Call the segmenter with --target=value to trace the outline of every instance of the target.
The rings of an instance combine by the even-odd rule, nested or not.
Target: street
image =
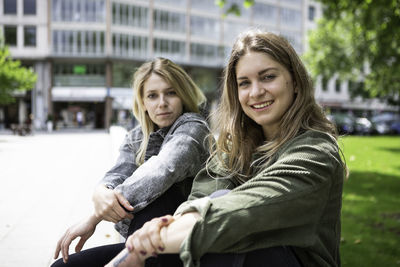
[[[23,266],[38,267],[49,266],[53,261],[53,255],[56,244],[59,238],[69,226],[77,222],[89,214],[92,210],[92,203],[91,198],[93,190],[98,182],[115,161],[119,145],[124,134],[122,130],[118,130],[116,134],[108,134],[105,130],[86,132],[82,131],[68,132],[38,133],[28,136],[17,136],[6,134],[0,134],[0,257],[0,267],[19,267]],[[84,248],[120,242],[119,234],[114,230],[112,223],[102,222],[98,226],[94,235],[85,244]],[[74,251],[77,240],[70,246],[70,252]]]

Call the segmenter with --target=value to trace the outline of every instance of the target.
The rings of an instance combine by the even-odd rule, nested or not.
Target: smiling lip
[[[271,105],[273,104],[274,100],[270,100],[268,101],[267,101],[251,105],[250,105],[253,109],[258,110],[263,110],[267,108]]]

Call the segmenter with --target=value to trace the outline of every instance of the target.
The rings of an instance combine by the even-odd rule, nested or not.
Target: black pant
[[[266,266],[271,267],[301,267],[301,265],[290,247],[283,246],[257,250],[246,253],[220,253],[216,254],[210,253],[203,256],[200,261],[201,267],[262,267]],[[67,264],[63,263],[62,259],[57,260],[51,267],[102,267],[114,258],[119,252],[125,248],[125,243],[97,247],[89,249],[70,255]],[[180,195],[176,187],[171,187],[168,191],[140,212],[136,213],[129,230],[129,234],[140,228],[146,222],[155,217],[159,217],[169,213],[172,214],[180,203],[184,201],[176,197]],[[150,258],[146,260],[145,267],[178,267],[183,266],[178,254],[161,254],[156,258]],[[210,195],[211,198],[215,198],[225,194],[230,190],[219,190]]]
[[[185,184],[191,185],[192,182],[189,178],[172,186],[162,195],[142,210],[134,214],[134,218],[132,221],[128,231],[128,236],[142,227],[144,223],[156,217],[163,216],[167,214],[173,214],[179,205],[187,199],[187,195],[181,189],[188,185]],[[60,259],[53,263],[52,267],[60,267],[64,266],[75,267],[92,267],[103,266],[113,259],[126,245],[123,243],[118,244],[96,247],[69,255],[67,265]],[[190,192],[190,188],[188,189],[186,193]]]

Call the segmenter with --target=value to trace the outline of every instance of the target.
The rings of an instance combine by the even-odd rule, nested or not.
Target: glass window
[[[24,29],[24,46],[36,46],[36,27],[34,26],[25,26]]]
[[[124,87],[128,88],[131,87],[131,83],[133,74],[135,71],[140,65],[139,63],[114,63],[112,66],[112,75],[113,77],[112,82],[112,86],[115,87]]]
[[[11,46],[16,46],[17,44],[17,26],[4,26],[4,32],[5,44]]]
[[[212,13],[217,14],[220,12],[219,7],[215,4],[215,0],[204,0],[198,1],[198,0],[196,1],[191,1],[190,6],[191,4],[191,9],[206,11],[209,13]]]
[[[281,11],[281,22],[283,25],[296,26],[299,28],[301,28],[301,12],[298,10],[286,8],[282,8]]]
[[[24,0],[23,5],[23,11],[25,15],[35,15],[36,13],[36,0]]]
[[[222,49],[218,46],[205,44],[196,43],[192,43],[190,46],[191,60],[195,62],[199,62],[206,65],[213,64],[213,65],[218,64],[222,64],[224,58]]]
[[[53,69],[54,77],[53,81],[55,86],[85,86],[89,87],[98,86],[105,86],[105,64],[62,64],[56,63]]]
[[[254,17],[256,20],[260,21],[264,21],[268,22],[273,23],[277,22],[277,9],[275,6],[267,4],[260,3],[256,2],[253,7]]]
[[[300,33],[296,32],[293,32],[285,31],[281,33],[283,37],[284,37],[289,41],[296,51],[296,52],[300,54],[302,51],[302,36]]]
[[[202,36],[210,38],[218,38],[219,36],[220,30],[220,26],[219,22],[215,19],[202,17],[195,16],[191,16],[191,34],[195,36]]]
[[[338,79],[337,78],[335,85],[335,91],[338,93],[340,93],[341,89],[341,81]]]
[[[328,91],[328,77],[327,79],[324,75],[322,78],[322,91],[326,91],[324,92]]]
[[[154,19],[153,17],[154,24],[154,28],[157,30],[165,31],[178,32],[183,32],[185,31],[186,21],[186,17],[184,14],[166,11],[156,9],[154,13]]]
[[[309,21],[314,21],[315,15],[315,7],[313,6],[309,6],[308,11],[308,17]]]
[[[175,59],[182,60],[184,59],[185,53],[185,44],[184,42],[172,40],[162,39],[155,38],[154,40],[154,44],[153,44],[155,56],[168,57],[169,57],[173,60]]]
[[[53,31],[53,52],[57,54],[68,54],[72,53],[82,55],[103,55],[105,50],[105,35],[103,31],[67,31],[60,30],[56,31]]]
[[[52,21],[71,21],[94,22],[105,22],[105,0],[52,0]]]
[[[16,14],[17,12],[17,0],[3,0],[4,6],[3,5],[4,14]]]

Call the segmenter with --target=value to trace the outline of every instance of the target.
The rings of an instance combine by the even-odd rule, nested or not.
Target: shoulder
[[[327,156],[335,159],[335,161],[341,162],[340,151],[337,141],[333,136],[327,133],[317,131],[313,130],[308,130],[289,141],[279,149],[277,153],[278,157],[295,156],[299,157],[306,158],[310,157],[315,158],[321,157],[322,158]]]
[[[143,138],[143,135],[142,130],[140,125],[137,125],[137,126],[129,131],[126,135],[126,141],[130,143],[134,143],[141,142]]]
[[[190,128],[195,128],[197,130],[200,128],[207,129],[208,132],[208,124],[203,116],[197,113],[183,113],[174,123],[171,127],[169,132],[172,133],[178,130],[190,131],[192,129]]]

